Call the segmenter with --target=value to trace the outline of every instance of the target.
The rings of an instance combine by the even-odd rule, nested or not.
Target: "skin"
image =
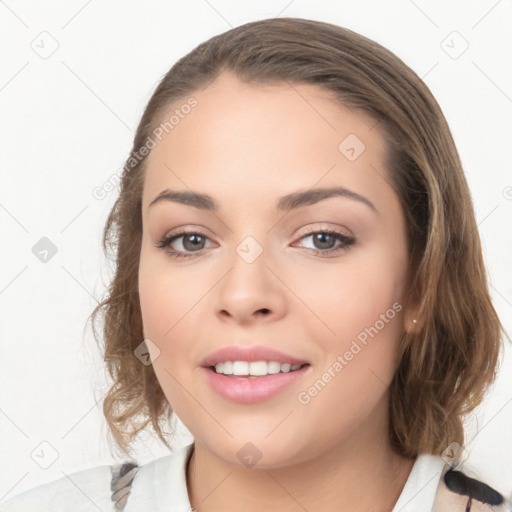
[[[334,102],[324,90],[314,85],[248,85],[226,72],[206,88],[193,94],[199,104],[153,149],[149,157],[143,195],[143,234],[139,272],[139,289],[145,336],[154,344],[150,350],[155,371],[170,405],[195,438],[195,449],[187,467],[187,485],[191,506],[199,512],[238,510],[241,502],[246,512],[266,510],[294,511],[305,510],[390,511],[400,495],[415,460],[396,455],[388,444],[388,386],[397,367],[397,346],[404,333],[413,329],[414,308],[404,303],[408,275],[405,219],[384,162],[387,148],[375,120]],[[268,345],[311,363],[302,379],[269,399],[257,404],[237,404],[218,395],[209,387],[199,362],[213,350],[232,345]],[[403,307],[308,404],[298,403],[297,394],[309,388],[348,349],[361,331],[374,324],[396,301]],[[360,201],[346,197],[335,197],[286,213],[276,211],[277,199],[292,192],[341,185],[372,201],[377,213]],[[206,192],[221,206],[217,213],[188,206],[164,200],[148,209],[151,201],[164,189]],[[187,236],[174,241],[171,248],[194,255],[177,260],[155,245],[175,228],[197,229],[205,238],[185,245]],[[340,246],[339,240],[327,245],[315,244],[311,233],[331,229],[355,238],[355,244],[326,256],[311,251]],[[337,148],[348,134],[356,134],[367,149],[352,162]],[[235,250],[246,236],[252,236],[264,251],[249,265]],[[254,467],[245,467],[236,453],[249,441],[263,454]]]

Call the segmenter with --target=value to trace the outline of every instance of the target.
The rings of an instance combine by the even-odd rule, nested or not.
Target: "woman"
[[[479,404],[496,375],[503,329],[490,300],[470,194],[453,139],[437,102],[420,78],[391,52],[361,35],[331,24],[297,18],[279,18],[248,23],[208,40],[178,61],[164,77],[145,108],[122,179],[120,195],[105,225],[104,248],[115,247],[117,267],[108,295],[92,314],[104,313],[104,355],[113,383],[103,409],[117,445],[131,458],[130,443],[149,423],[169,449],[163,428],[175,412],[194,437],[194,443],[140,467],[135,462],[89,469],[21,494],[0,508],[4,511],[33,509],[44,501],[47,510],[73,509],[226,511],[233,510],[349,510],[354,511],[507,510],[505,495],[461,469],[466,454],[462,418]]]

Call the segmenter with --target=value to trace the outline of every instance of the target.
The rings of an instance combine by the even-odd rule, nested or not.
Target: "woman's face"
[[[157,377],[172,408],[200,444],[225,462],[242,465],[249,455],[263,468],[307,460],[321,453],[369,439],[383,441],[387,427],[388,386],[395,371],[397,346],[412,318],[403,303],[407,280],[408,260],[404,216],[384,165],[386,146],[374,120],[336,104],[321,88],[311,85],[264,86],[244,83],[225,73],[209,86],[193,95],[198,104],[183,114],[148,156],[142,206],[143,232],[139,273],[139,288],[144,331]],[[293,372],[256,378],[215,375],[212,369],[203,367],[204,359],[216,350],[231,346],[272,348],[309,365]],[[165,198],[150,204],[164,191],[205,194],[215,203],[201,207]],[[156,247],[162,239],[185,231],[198,234],[177,236],[166,248]],[[350,191],[325,197],[318,192],[332,187]],[[284,385],[278,392],[267,392],[278,379]],[[308,193],[305,201],[287,196]],[[247,365],[234,365],[246,374]],[[171,250],[188,257],[174,257]],[[180,106],[174,105],[166,119]]]

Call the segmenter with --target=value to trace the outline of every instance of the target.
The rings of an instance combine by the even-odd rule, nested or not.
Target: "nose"
[[[222,321],[230,321],[242,324],[260,321],[268,322],[277,320],[285,314],[286,307],[285,286],[276,274],[275,270],[268,268],[264,250],[255,261],[249,262],[235,252],[231,267],[219,285],[216,300],[217,313]]]

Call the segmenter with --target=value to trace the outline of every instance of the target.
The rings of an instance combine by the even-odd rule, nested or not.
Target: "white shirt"
[[[30,512],[35,511],[66,512],[115,512],[116,508],[111,498],[111,468],[108,464],[80,471],[26,491],[0,504],[0,512]],[[186,466],[193,447],[193,442],[167,456],[161,457],[139,467],[131,485],[131,493],[123,512],[189,512],[193,510],[189,501],[186,482]],[[442,505],[449,499],[452,506],[450,512],[457,510],[464,511],[467,499],[448,491],[441,478],[449,467],[441,457],[422,453],[416,460],[392,512],[426,512],[448,510],[440,506],[439,496],[443,495]],[[505,510],[505,508],[487,508],[474,500],[471,511],[490,510]],[[432,508],[436,500],[436,509]]]

